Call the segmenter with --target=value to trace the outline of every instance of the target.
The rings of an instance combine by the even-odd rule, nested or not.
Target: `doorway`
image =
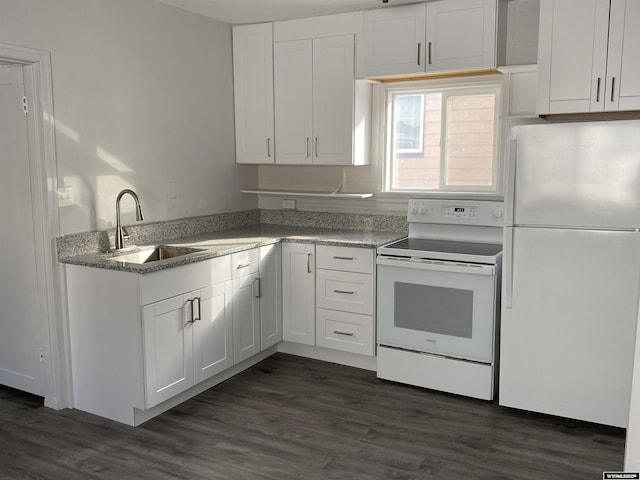
[[[55,260],[55,238],[60,234],[57,206],[57,172],[56,168],[52,85],[49,53],[0,43],[0,163],[2,167],[0,186],[4,201],[0,211],[0,365],[0,384],[5,385],[43,397],[45,405],[54,408],[64,408],[71,405],[68,359],[66,352],[66,326],[57,320],[65,317],[64,294],[60,268]]]

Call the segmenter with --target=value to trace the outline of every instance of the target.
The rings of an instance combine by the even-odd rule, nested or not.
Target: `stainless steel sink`
[[[109,260],[113,261],[138,264],[144,264],[158,261],[182,256],[203,251],[202,249],[187,247],[159,245],[161,246],[150,247],[140,250],[134,253],[119,255],[109,258]]]

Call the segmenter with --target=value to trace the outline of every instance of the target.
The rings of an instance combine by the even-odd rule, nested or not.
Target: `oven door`
[[[377,260],[377,340],[379,344],[489,363],[493,361],[494,337],[494,323],[496,308],[496,265],[463,264],[452,262],[436,262],[428,260],[379,256]]]

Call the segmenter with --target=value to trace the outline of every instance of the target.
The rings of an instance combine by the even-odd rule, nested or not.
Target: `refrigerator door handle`
[[[513,227],[509,226],[504,228],[503,255],[503,306],[511,310],[513,301],[513,264],[514,258],[513,251],[514,253],[513,236]]]
[[[505,196],[505,209],[504,226],[514,226],[514,211],[515,189],[516,162],[517,158],[517,139],[512,139],[509,143],[509,162],[507,166],[507,182]]]

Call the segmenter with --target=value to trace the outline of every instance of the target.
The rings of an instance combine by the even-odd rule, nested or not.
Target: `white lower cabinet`
[[[145,385],[145,407],[150,408],[217,374],[233,365],[231,323],[231,303],[232,293],[231,282],[227,281],[195,291],[190,294],[175,297],[144,306],[142,315]]]
[[[260,314],[261,350],[264,350],[282,341],[283,330],[282,329],[282,248],[280,243],[264,246],[260,248],[260,264],[259,268],[260,276],[259,288],[260,306]]]
[[[352,353],[371,356],[375,355],[374,342],[374,300],[375,296],[374,257],[372,249],[318,245],[316,249],[317,260],[316,281],[316,345]]]
[[[259,249],[255,248],[231,255],[233,283],[233,353],[234,363],[238,363],[260,352],[260,313],[259,284],[260,280],[259,267]]]
[[[282,273],[283,297],[283,340],[309,345],[315,345],[315,244],[293,243],[285,242],[283,246]]]

